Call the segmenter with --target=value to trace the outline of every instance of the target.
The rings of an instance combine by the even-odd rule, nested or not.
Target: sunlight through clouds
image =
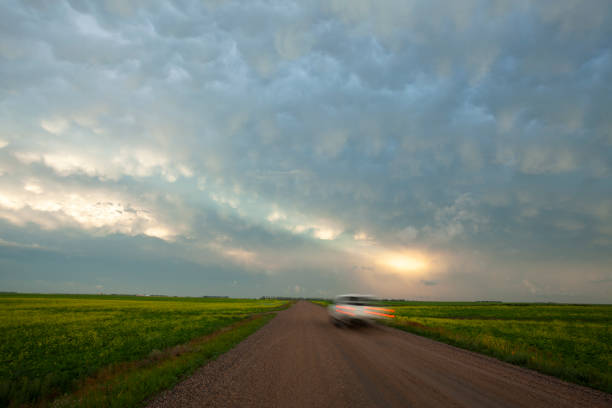
[[[165,240],[171,240],[178,234],[171,227],[164,225],[158,221],[152,211],[141,206],[126,203],[126,199],[107,192],[62,193],[54,192],[46,193],[36,184],[27,184],[23,189],[32,194],[9,193],[5,192],[0,193],[0,217],[19,225],[34,223],[48,229],[55,229],[63,227],[78,226],[85,229],[107,233],[120,233],[130,235],[143,234]]]
[[[427,267],[427,263],[421,257],[413,255],[401,254],[394,254],[390,255],[384,256],[380,262],[384,265],[388,266],[401,272],[408,272],[408,273],[421,271]]]
[[[466,2],[341,0],[326,2],[188,2],[25,2],[9,0],[0,3],[0,101],[0,242],[28,242],[31,257],[6,244],[1,270],[26,270],[29,284],[10,271],[0,277],[1,287],[36,285],[42,263],[57,262],[56,271],[80,271],[79,287],[91,287],[96,276],[81,265],[101,259],[116,261],[115,270],[102,272],[126,285],[144,279],[157,288],[172,287],[177,294],[199,294],[202,287],[240,297],[297,291],[303,296],[350,291],[402,297],[477,298],[491,293],[498,299],[550,301],[604,301],[609,297],[612,232],[612,118],[606,108],[612,105],[612,50],[612,7],[608,0],[537,2],[471,0]],[[59,260],[35,248],[56,247]],[[73,252],[81,253],[80,264],[73,260]]]

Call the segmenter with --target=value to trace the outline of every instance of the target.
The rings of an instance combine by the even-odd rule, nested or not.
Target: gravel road
[[[401,407],[612,407],[612,395],[571,384],[474,353],[390,328],[377,326],[358,329],[336,328],[330,323],[325,308],[302,300],[289,309],[281,312],[267,325],[229,352],[201,368],[191,377],[153,399],[150,407]]]

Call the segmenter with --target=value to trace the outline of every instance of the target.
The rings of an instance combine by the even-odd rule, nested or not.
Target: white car
[[[362,325],[371,323],[374,319],[384,319],[393,318],[394,309],[375,306],[375,302],[379,299],[371,295],[351,294],[336,296],[334,303],[328,306],[328,311],[332,322],[339,327],[343,325]]]

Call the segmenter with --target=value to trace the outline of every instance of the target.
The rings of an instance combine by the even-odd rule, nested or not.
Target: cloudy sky
[[[142,293],[248,296],[274,295],[329,296],[349,291],[412,299],[604,302],[612,301],[612,9],[610,0],[498,1],[377,1],[371,0],[247,1],[1,1],[0,5],[0,291]]]

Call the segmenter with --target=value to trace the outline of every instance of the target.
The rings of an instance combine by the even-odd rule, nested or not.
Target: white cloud
[[[240,263],[251,264],[255,263],[257,256],[255,252],[242,249],[238,248],[226,248],[228,249],[223,249],[222,253],[227,256],[239,262]]]
[[[14,224],[23,226],[30,222],[41,226],[46,229],[54,229],[70,227],[76,227],[106,234],[119,233],[130,235],[144,234],[166,240],[171,240],[180,233],[177,229],[161,222],[158,218],[153,209],[142,204],[137,204],[137,200],[110,191],[44,191],[39,187],[32,195],[30,190],[24,192],[5,190],[0,194],[0,217],[5,219]]]
[[[42,160],[40,154],[33,152],[23,151],[19,151],[12,154],[21,162],[25,164],[30,164],[34,163],[39,162]]]
[[[50,119],[42,120],[40,124],[42,128],[50,133],[55,134],[60,134],[65,132],[69,128],[69,123],[66,119],[62,118],[54,118]]]
[[[145,230],[144,229],[144,234],[148,236],[154,237],[165,240],[169,240],[173,238],[176,234],[175,232],[167,228],[158,226],[156,227],[152,227]]]
[[[267,220],[270,222],[275,222],[280,220],[284,220],[287,218],[285,214],[276,210],[274,211],[268,215]]]
[[[48,250],[48,248],[45,248],[38,244],[28,244],[10,241],[5,240],[1,238],[0,239],[0,246],[4,246],[17,248],[36,249],[44,249]]]
[[[236,197],[232,197],[228,195],[226,195],[222,193],[212,193],[209,195],[212,200],[220,204],[226,205],[234,209],[238,209],[239,207],[239,201]]]
[[[31,181],[30,181],[24,185],[24,190],[28,191],[35,194],[41,194],[45,191],[43,189],[37,181],[33,180]]]
[[[66,153],[51,153],[42,155],[42,161],[46,165],[51,168],[57,173],[62,176],[67,176],[81,173],[91,177],[101,176],[100,171],[102,169],[97,168],[94,163],[95,159],[76,154]]]
[[[340,231],[323,227],[324,228],[319,227],[315,227],[317,228],[314,228],[313,235],[317,238],[321,240],[333,240],[342,232]]]
[[[372,239],[372,238],[368,236],[366,232],[361,231],[361,232],[356,233],[353,235],[353,239],[357,241],[368,241]]]
[[[326,241],[330,240],[334,240],[343,232],[342,229],[336,228],[331,226],[316,224],[304,225],[306,224],[299,224],[295,225],[289,224],[287,229],[295,234],[308,234],[313,237],[317,239]]]
[[[168,73],[167,80],[171,83],[175,83],[185,81],[191,79],[190,75],[184,68],[180,67],[172,66],[174,67],[171,67]]]
[[[188,178],[193,177],[193,171],[185,164],[178,162],[174,162],[167,156],[161,153],[146,149],[131,149],[123,148],[116,153],[110,152],[111,158],[105,157],[110,153],[104,153],[101,147],[99,154],[81,151],[72,147],[49,152],[23,151],[14,152],[14,156],[24,164],[41,163],[50,168],[56,173],[63,177],[80,174],[105,180],[117,180],[124,176],[143,178],[159,175],[169,182],[174,182],[181,176]]]

